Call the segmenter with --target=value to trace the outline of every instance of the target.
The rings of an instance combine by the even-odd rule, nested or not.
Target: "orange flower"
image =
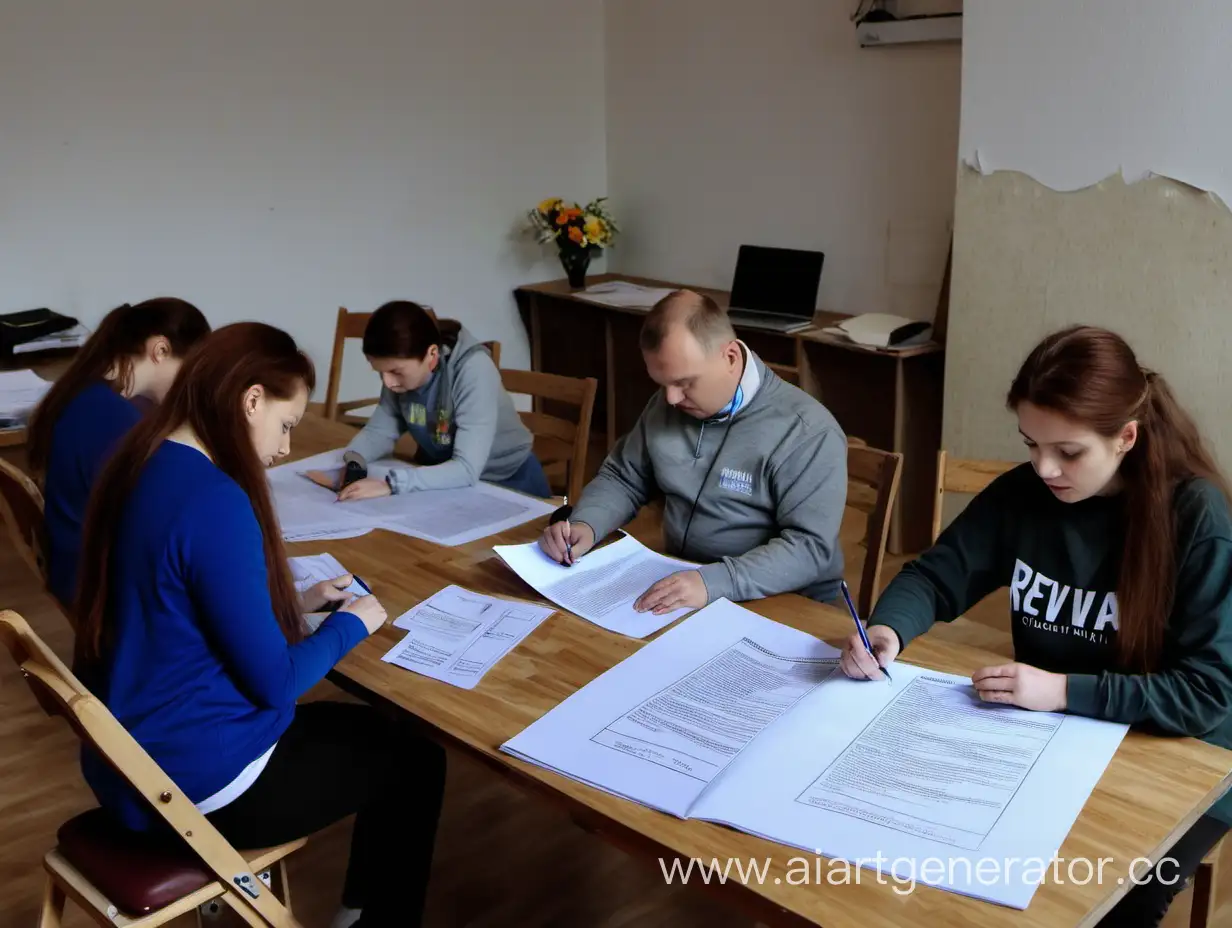
[[[579,245],[584,244],[585,238],[580,228],[573,226],[568,229],[568,235],[569,239]]]

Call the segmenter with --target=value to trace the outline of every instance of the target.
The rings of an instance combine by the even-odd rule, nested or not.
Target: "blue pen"
[[[857,612],[856,611],[851,599],[848,587],[845,581],[841,581],[840,585],[843,596],[849,611],[855,623],[863,645],[871,656],[875,657],[872,646]],[[881,670],[885,675],[888,682],[892,682],[892,679],[888,671],[883,666]]]
[[[357,584],[363,589],[365,593],[371,595],[372,591],[364,581],[357,575],[352,574],[353,580]]]

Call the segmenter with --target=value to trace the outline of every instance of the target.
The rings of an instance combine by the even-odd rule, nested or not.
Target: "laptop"
[[[790,333],[812,327],[824,257],[822,252],[745,244],[740,246],[731,292],[728,314],[733,325]]]

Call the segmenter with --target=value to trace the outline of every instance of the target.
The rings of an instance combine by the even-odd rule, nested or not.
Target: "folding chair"
[[[44,539],[44,502],[40,490],[31,478],[7,461],[0,459],[0,519],[4,524],[8,534],[20,556],[45,586],[47,581]]]
[[[58,831],[58,845],[43,858],[47,879],[39,928],[60,928],[66,898],[72,898],[96,924],[113,928],[154,928],[215,899],[227,904],[247,925],[300,928],[290,911],[284,859],[307,842],[301,839],[276,847],[242,854],[231,846],[130,735],[16,612],[0,611],[0,635],[45,712],[63,717],[83,742],[95,750],[144,799],[154,816],[170,827],[166,834],[136,834],[118,825],[100,808],[68,820]],[[284,901],[280,902],[257,874],[277,864]]]

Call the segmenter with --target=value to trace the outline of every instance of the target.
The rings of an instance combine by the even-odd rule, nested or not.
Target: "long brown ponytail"
[[[1164,377],[1142,368],[1131,348],[1120,336],[1103,328],[1076,326],[1051,334],[1030,353],[1009,391],[1006,402],[1012,410],[1024,401],[1056,412],[1111,439],[1133,420],[1138,422],[1138,439],[1121,461],[1120,472],[1125,488],[1126,529],[1117,590],[1119,663],[1127,670],[1146,673],[1156,668],[1161,655],[1164,631],[1173,603],[1177,576],[1174,495],[1179,483],[1196,476],[1213,482],[1228,499],[1229,487],[1191,416],[1179,405]]]
[[[159,297],[131,305],[125,304],[109,312],[77,353],[68,369],[58,378],[33,413],[29,424],[27,442],[27,459],[32,470],[39,474],[46,470],[54,427],[65,407],[90,382],[103,380],[112,374],[112,387],[120,393],[130,386],[133,358],[141,354],[150,338],[162,335],[168,340],[173,357],[184,358],[190,348],[209,333],[210,325],[198,308],[182,299]]]
[[[315,386],[315,367],[289,334],[265,323],[235,323],[218,329],[188,355],[163,403],[131,431],[114,454],[92,492],[84,530],[75,611],[79,625],[78,638],[79,654],[87,660],[98,659],[109,643],[109,609],[111,564],[116,530],[130,494],[146,462],[166,437],[183,423],[189,425],[215,464],[244,490],[251,502],[263,536],[265,562],[274,612],[289,643],[304,639],[308,631],[301,614],[264,468],[255,450],[241,406],[247,389],[259,383],[273,398],[289,400],[304,388],[310,395]]]

